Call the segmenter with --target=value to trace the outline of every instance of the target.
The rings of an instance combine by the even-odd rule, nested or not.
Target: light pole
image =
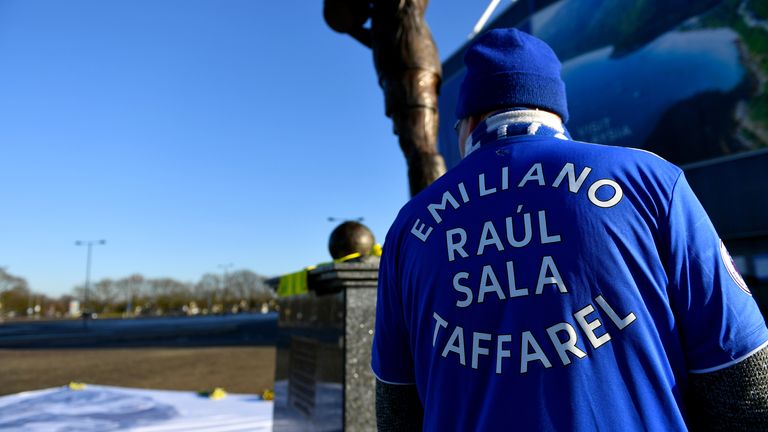
[[[91,262],[92,252],[92,245],[103,245],[107,242],[103,240],[76,241],[75,244],[77,246],[87,246],[87,252],[86,275],[84,291],[83,302],[83,309],[82,316],[84,320],[88,320],[90,313],[87,309],[88,298],[90,279]]]
[[[219,264],[218,267],[223,269],[224,275],[224,287],[222,295],[222,307],[226,301],[226,297],[229,293],[229,281],[228,270],[233,267],[234,263],[229,263],[225,264]]]
[[[4,288],[1,284],[0,287],[0,323],[4,322],[3,321],[3,294]],[[0,266],[0,274],[6,274],[7,267],[4,267]]]
[[[334,217],[330,216],[332,217],[327,217],[328,222],[338,222],[336,221],[346,222],[350,221],[355,222],[363,222],[364,218],[363,217],[351,218],[346,218]]]

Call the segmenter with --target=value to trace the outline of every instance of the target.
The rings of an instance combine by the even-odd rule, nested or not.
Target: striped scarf
[[[544,111],[525,109],[514,109],[490,116],[478,125],[464,143],[465,157],[485,144],[509,137],[524,135],[548,136],[570,141],[570,135],[557,115]]]

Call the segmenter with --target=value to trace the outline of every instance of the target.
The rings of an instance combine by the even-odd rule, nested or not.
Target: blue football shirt
[[[424,430],[685,430],[685,407],[682,396],[688,374],[709,372],[735,364],[767,344],[768,331],[755,303],[726,250],[679,168],[648,152],[534,136],[514,136],[485,144],[412,200],[400,212],[386,238],[381,262],[372,369],[381,382],[416,385],[425,410]]]

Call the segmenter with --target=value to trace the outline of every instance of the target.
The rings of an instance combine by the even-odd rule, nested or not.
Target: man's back
[[[749,293],[678,168],[647,152],[534,136],[521,136],[489,141],[409,203],[399,215],[386,240],[381,272],[373,367],[380,381],[416,384],[423,404],[426,430],[556,429],[560,430],[635,429],[668,430],[685,429],[682,394],[688,372],[705,372],[729,365],[763,345],[768,335]]]

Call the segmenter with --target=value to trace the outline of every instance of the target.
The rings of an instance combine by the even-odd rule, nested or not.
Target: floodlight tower
[[[87,246],[86,278],[85,281],[83,301],[83,309],[82,316],[84,320],[89,319],[90,313],[87,309],[90,279],[91,264],[92,252],[92,247],[95,245],[104,245],[107,241],[102,239],[100,240],[78,241],[74,242],[76,246]]]
[[[330,222],[335,222],[339,221],[344,222],[350,221],[355,222],[362,222],[364,221],[364,217],[350,218],[332,217],[332,216],[326,219]]]
[[[225,264],[219,264],[218,267],[222,269],[224,273],[224,286],[222,292],[222,305],[224,305],[227,299],[227,295],[231,294],[230,293],[229,278],[229,270],[235,265],[232,263]]]

